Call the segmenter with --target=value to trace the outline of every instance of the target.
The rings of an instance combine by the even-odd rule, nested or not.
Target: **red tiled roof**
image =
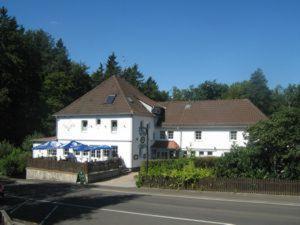
[[[155,148],[171,149],[179,150],[178,149],[180,148],[178,144],[174,141],[155,141],[155,143],[150,147]]]
[[[122,78],[115,76],[113,76],[108,79],[104,81],[96,87],[67,106],[58,112],[53,115],[57,116],[80,115],[98,115],[121,114],[135,114],[149,116],[153,115],[142,105],[141,101],[151,106],[155,106],[156,102],[147,97],[143,94],[136,88],[130,84]],[[111,104],[106,104],[106,98],[110,95],[116,95],[115,101]]]
[[[176,101],[160,102],[159,104],[165,106],[165,120],[162,124],[162,127],[183,126],[246,126],[257,123],[258,121],[268,119],[250,100],[246,99],[233,99],[231,100],[215,100],[193,101],[190,102],[186,101]]]

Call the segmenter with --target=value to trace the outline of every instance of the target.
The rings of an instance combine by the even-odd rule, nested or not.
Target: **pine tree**
[[[106,79],[107,79],[112,76],[114,75],[119,76],[120,76],[122,71],[121,68],[116,60],[116,57],[114,53],[112,53],[108,58],[106,65],[105,78]]]
[[[100,84],[104,79],[104,69],[102,63],[100,63],[100,65],[96,71],[91,75],[92,81],[92,86],[94,87]]]
[[[124,70],[121,76],[134,86],[138,88],[139,89],[143,88],[142,87],[144,77],[142,73],[139,71],[137,63],[132,66],[124,69]]]

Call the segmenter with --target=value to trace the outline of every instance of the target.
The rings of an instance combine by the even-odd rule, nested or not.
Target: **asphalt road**
[[[184,224],[191,225],[216,224],[214,225],[227,224],[244,225],[249,224],[253,225],[266,224],[274,225],[279,224],[285,225],[300,224],[300,197],[272,196],[265,195],[191,192],[160,190],[153,190],[129,188],[125,189],[117,188],[101,187],[96,185],[82,186],[58,183],[36,182],[23,183],[15,182],[8,182],[6,186],[6,197],[0,200],[0,205],[1,209],[5,209],[12,218],[30,221],[39,224],[94,224],[117,225],[119,224],[130,225]]]

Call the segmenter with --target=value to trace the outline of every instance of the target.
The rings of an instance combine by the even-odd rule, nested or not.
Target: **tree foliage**
[[[293,179],[300,179],[300,109],[292,108],[286,108],[273,114],[269,120],[262,121],[249,128],[249,141],[246,147],[234,147],[231,152],[222,157],[221,158],[217,167],[217,176],[234,177],[270,178]]]

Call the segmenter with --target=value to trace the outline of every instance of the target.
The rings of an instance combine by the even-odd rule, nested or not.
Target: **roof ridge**
[[[124,99],[132,114],[133,114],[133,110],[129,103],[128,102],[123,90],[120,84],[119,83],[119,82],[116,76],[115,75],[111,76],[114,78],[116,83],[120,90],[121,94],[122,95]]]
[[[100,88],[101,85],[107,81],[109,80],[107,79],[105,80],[96,86],[97,87],[92,88],[84,94],[73,101],[69,104],[53,114],[52,115],[52,116],[56,116],[58,114],[63,110],[66,108],[67,108],[76,103],[81,99],[87,95],[91,92],[96,90],[96,89]]]
[[[176,100],[162,101],[156,102],[159,103],[173,103],[171,102],[176,103],[189,103],[206,102],[216,102],[221,101],[219,102],[226,101],[239,101],[250,100],[246,98],[242,98],[240,99],[213,99],[197,100]]]

